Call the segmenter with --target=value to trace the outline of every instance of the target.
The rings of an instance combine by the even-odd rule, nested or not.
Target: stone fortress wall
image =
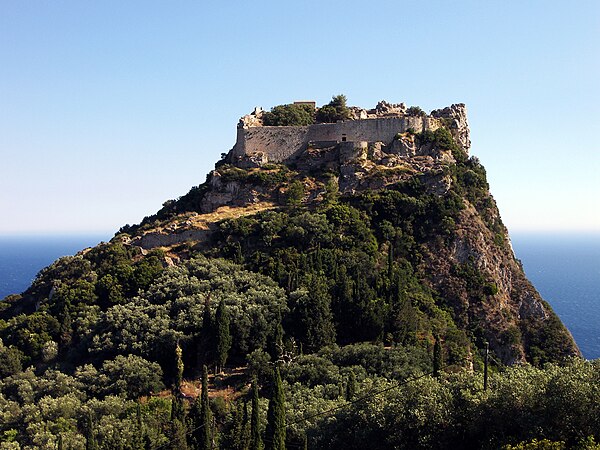
[[[433,111],[430,115],[420,116],[407,115],[404,105],[392,105],[381,101],[374,110],[367,111],[353,108],[355,118],[335,123],[323,123],[306,126],[263,126],[261,120],[262,110],[257,107],[252,114],[242,117],[238,126],[236,143],[229,155],[229,162],[241,165],[259,165],[271,162],[275,163],[290,162],[303,153],[309,146],[330,145],[342,142],[380,142],[387,144],[393,141],[398,133],[402,133],[411,129],[417,132],[436,129],[443,125],[449,126],[451,131],[459,143],[467,150],[470,145],[465,104],[456,104],[446,108]]]

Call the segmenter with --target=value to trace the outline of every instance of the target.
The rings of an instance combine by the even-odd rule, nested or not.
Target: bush
[[[5,347],[0,338],[0,379],[4,378],[17,373],[22,370],[22,353],[18,349],[11,347]]]
[[[287,195],[286,202],[288,206],[297,206],[301,204],[304,198],[305,194],[305,190],[304,186],[302,182],[298,180],[294,180],[289,186],[286,193]]]
[[[263,124],[266,126],[304,126],[314,124],[314,115],[315,111],[313,107],[309,105],[286,104],[273,107],[270,112],[266,112],[263,117]]]
[[[416,106],[411,106],[406,110],[406,114],[409,116],[425,117],[427,114],[420,107]]]
[[[347,120],[350,116],[350,111],[346,104],[347,100],[345,95],[340,94],[332,97],[332,100],[326,105],[322,107],[317,111],[316,118],[318,122],[329,123],[334,123],[341,120]]]
[[[150,362],[136,355],[131,355],[125,356],[119,355],[113,360],[108,360],[104,362],[101,372],[106,376],[110,383],[107,387],[107,393],[126,396],[135,399],[142,395],[152,392],[158,392],[164,388],[162,381],[162,368],[156,363]]]

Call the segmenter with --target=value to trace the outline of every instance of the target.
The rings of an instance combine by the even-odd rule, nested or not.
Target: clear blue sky
[[[345,93],[351,104],[372,108],[380,99],[433,109],[458,102],[467,103],[472,133],[472,151],[486,166],[491,187],[509,230],[575,230],[600,231],[600,89],[600,1],[361,1],[236,2],[160,1],[0,1],[0,233],[114,232],[124,223],[136,223],[159,208],[165,200],[178,197],[202,182],[222,153],[233,147],[237,119],[258,104],[266,108],[302,98],[326,103],[333,94]]]

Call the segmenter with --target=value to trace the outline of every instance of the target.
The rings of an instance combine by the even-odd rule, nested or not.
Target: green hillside
[[[598,362],[584,362],[569,332],[525,277],[489,189],[483,166],[454,140],[450,127],[416,133],[411,130],[397,137],[415,147],[418,155],[402,159],[373,147],[341,164],[338,147],[310,149],[294,163],[241,167],[224,158],[202,184],[134,226],[124,226],[111,241],[61,259],[41,271],[29,289],[0,302],[0,449],[202,449],[313,448],[317,449],[518,448],[593,448],[600,437],[600,374]],[[483,390],[484,351],[487,342],[490,348],[488,390]]]

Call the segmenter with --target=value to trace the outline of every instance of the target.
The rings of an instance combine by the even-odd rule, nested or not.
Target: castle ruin
[[[392,144],[399,134],[409,131],[420,132],[427,130],[434,130],[442,126],[448,127],[458,144],[468,151],[470,146],[469,131],[465,105],[461,103],[433,111],[429,114],[410,114],[404,104],[392,104],[382,101],[372,110],[350,107],[351,115],[350,119],[333,123],[318,123],[306,126],[263,126],[262,121],[263,110],[258,108],[240,119],[237,130],[237,142],[228,155],[228,162],[241,167],[260,166],[267,163],[292,163],[309,148],[323,148],[346,142],[361,146],[374,143],[381,143],[386,146]]]

